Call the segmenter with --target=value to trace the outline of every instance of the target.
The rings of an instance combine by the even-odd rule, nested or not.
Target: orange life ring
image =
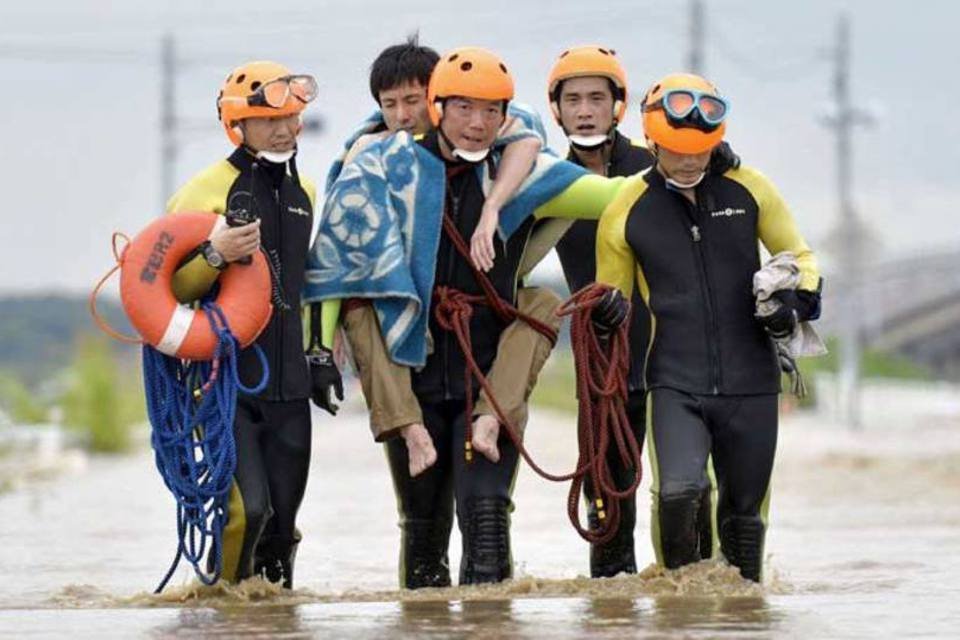
[[[213,357],[218,340],[205,311],[179,304],[172,291],[172,277],[183,260],[209,237],[219,217],[216,213],[186,212],[160,217],[145,228],[126,246],[119,259],[121,301],[128,318],[145,342],[168,355],[191,360],[208,360]],[[257,252],[250,264],[231,263],[219,277],[220,290],[216,300],[226,318],[232,333],[242,348],[252,343],[267,325],[272,315],[270,269],[262,252]]]

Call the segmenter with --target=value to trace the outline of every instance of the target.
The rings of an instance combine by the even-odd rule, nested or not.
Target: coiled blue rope
[[[143,349],[143,370],[147,409],[152,428],[151,442],[155,452],[155,462],[165,484],[176,499],[178,544],[176,557],[154,593],[161,593],[184,557],[204,584],[212,585],[220,578],[222,567],[223,531],[227,521],[229,496],[237,461],[233,429],[238,391],[248,394],[257,394],[265,388],[269,377],[268,361],[259,345],[254,345],[263,369],[262,379],[256,386],[248,388],[240,382],[237,370],[238,345],[219,306],[209,301],[202,305],[219,340],[212,361],[186,362],[166,355],[147,345]],[[208,574],[200,567],[209,543],[214,554],[213,574]],[[198,398],[195,394],[197,389],[203,389]]]

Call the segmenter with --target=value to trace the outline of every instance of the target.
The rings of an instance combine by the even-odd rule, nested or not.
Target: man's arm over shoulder
[[[598,225],[596,247],[597,269],[596,280],[600,283],[616,287],[628,298],[633,295],[637,261],[626,237],[626,224],[632,208],[647,186],[641,173],[627,178],[616,196],[604,210]]]
[[[580,176],[556,196],[536,209],[535,214],[536,218],[561,218],[598,220],[604,210],[613,200],[626,179],[622,177],[609,178],[593,174]]]

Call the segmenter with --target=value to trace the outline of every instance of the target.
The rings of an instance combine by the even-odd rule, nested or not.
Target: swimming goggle
[[[303,103],[309,103],[317,97],[318,87],[316,80],[310,75],[290,75],[270,81],[260,86],[250,95],[245,97],[229,96],[220,97],[221,101],[227,100],[237,102],[245,101],[248,107],[263,107],[282,108],[291,95]]]
[[[660,100],[644,106],[644,111],[663,109],[672,125],[680,127],[686,126],[711,130],[719,126],[727,117],[730,107],[728,102],[722,97],[691,89],[672,89],[664,92]]]

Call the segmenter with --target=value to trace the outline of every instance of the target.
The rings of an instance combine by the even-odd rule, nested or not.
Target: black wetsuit
[[[237,465],[229,502],[229,519],[224,533],[222,578],[233,582],[258,573],[291,587],[293,558],[301,536],[294,524],[307,482],[311,443],[310,378],[304,355],[300,300],[313,217],[314,187],[299,177],[293,163],[275,164],[256,158],[241,146],[227,160],[216,163],[187,183],[170,201],[169,211],[205,210],[223,214],[242,212],[260,218],[261,243],[273,270],[273,317],[256,342],[266,354],[270,375],[266,389],[256,397],[239,395],[234,431],[237,447]],[[176,274],[190,288],[209,286],[217,274],[197,255]],[[238,364],[241,380],[252,387],[262,376],[262,366],[252,346],[240,352]]]
[[[695,190],[695,203],[668,185],[659,171],[651,170],[628,181],[618,205],[605,214],[599,229],[598,279],[625,289],[638,285],[655,322],[646,371],[649,411],[648,444],[654,464],[654,544],[659,562],[673,569],[703,556],[697,520],[708,481],[705,464],[711,455],[719,490],[717,519],[722,551],[744,576],[758,581],[761,573],[767,494],[775,450],[780,372],[773,342],[756,319],[752,279],[761,266],[758,239],[772,254],[790,250],[797,258],[802,276],[798,296],[812,303],[797,310],[800,321],[816,318],[819,312],[818,274],[816,262],[775,188],[761,173],[744,166],[721,173],[708,173]]]
[[[387,440],[388,455],[402,513],[403,543],[401,582],[408,588],[449,584],[447,552],[454,503],[463,540],[463,557],[460,570],[460,583],[500,581],[511,576],[508,512],[512,509],[511,492],[519,452],[502,431],[498,443],[500,460],[496,465],[477,453],[469,464],[465,462],[464,449],[466,422],[464,376],[466,361],[454,335],[440,328],[434,315],[435,299],[430,308],[430,331],[435,345],[423,368],[413,373],[412,385],[438,456],[436,464],[416,478],[409,477],[407,449],[402,437]],[[452,217],[462,237],[469,240],[475,230],[485,199],[473,164],[447,162],[446,213]],[[514,304],[519,262],[533,224],[532,218],[505,243],[497,243],[493,269],[487,274],[502,299]],[[495,358],[500,335],[507,325],[488,306],[476,305],[470,325],[473,355],[481,370],[488,372]],[[471,269],[442,232],[437,255],[435,286],[450,286],[471,294],[483,293]],[[421,144],[437,157],[441,157],[436,131],[423,137]]]
[[[631,360],[629,375],[629,396],[626,409],[632,430],[640,444],[644,441],[646,421],[645,389],[643,379],[644,362],[650,335],[650,316],[639,293],[635,291],[632,297],[632,318],[630,328]],[[578,219],[557,244],[556,248],[570,292],[575,292],[596,280],[596,239],[598,222]],[[590,563],[591,577],[610,577],[621,572],[636,573],[636,564],[634,554],[634,531],[636,520],[636,497],[620,499],[620,526],[615,538],[603,545],[591,545]],[[616,130],[605,172],[608,177],[633,175],[650,167],[655,159],[647,150]],[[634,470],[623,463],[616,447],[611,447],[608,454],[608,463],[618,488],[625,489],[633,482]],[[584,485],[584,495],[587,502],[588,516],[595,528],[597,515],[593,484],[588,480]],[[566,158],[577,164],[582,164],[572,148]]]

